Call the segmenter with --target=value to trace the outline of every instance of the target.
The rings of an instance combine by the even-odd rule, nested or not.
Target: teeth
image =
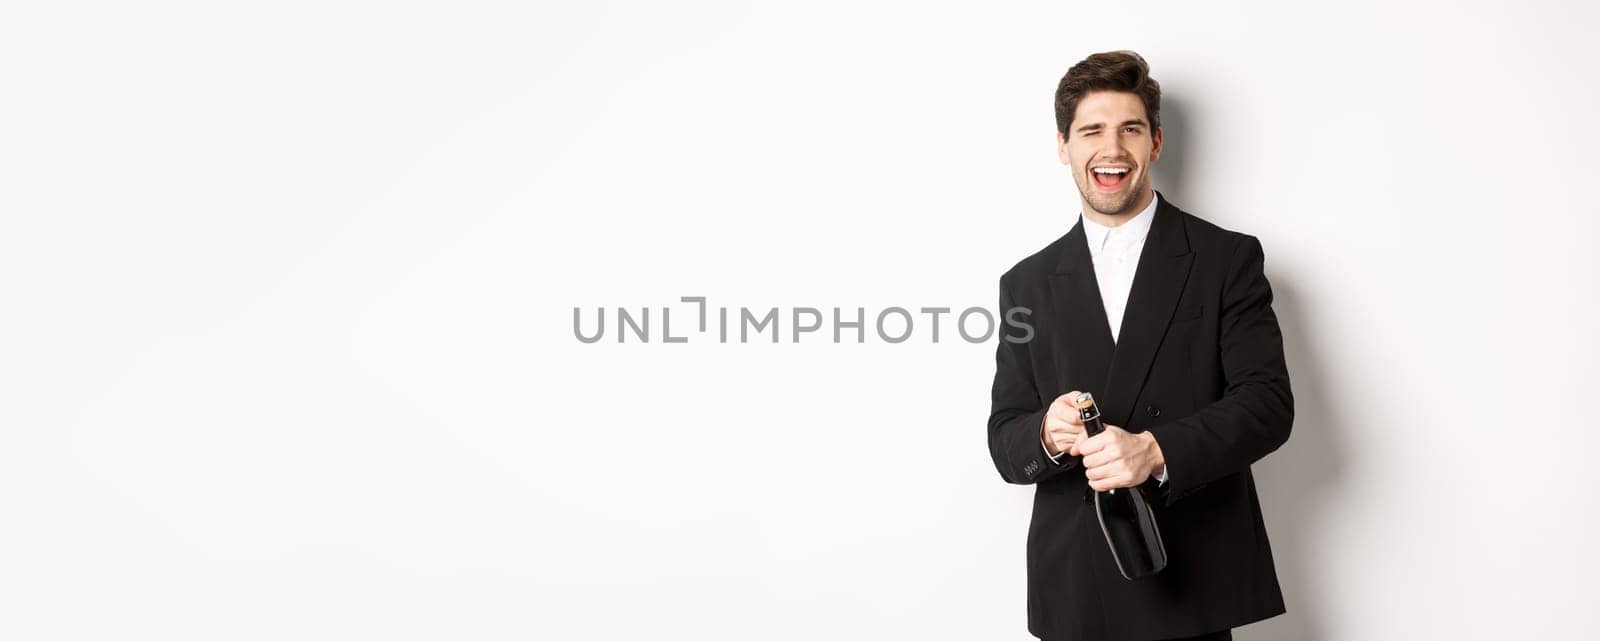
[[[1130,171],[1126,168],[1101,167],[1092,169],[1093,173],[1110,174],[1124,174]]]

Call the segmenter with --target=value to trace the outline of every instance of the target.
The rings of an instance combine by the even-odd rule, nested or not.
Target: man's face
[[[1161,130],[1152,130],[1143,103],[1136,94],[1112,91],[1096,91],[1085,95],[1080,99],[1067,136],[1058,133],[1058,153],[1062,162],[1069,166],[1086,205],[1101,214],[1112,216],[1135,213],[1149,202],[1142,197],[1150,191],[1150,167],[1159,157],[1162,141]]]

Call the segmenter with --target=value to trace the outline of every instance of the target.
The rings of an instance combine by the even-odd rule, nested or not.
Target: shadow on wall
[[[1160,112],[1163,141],[1163,149],[1161,157],[1157,160],[1152,176],[1153,187],[1164,194],[1169,194],[1174,202],[1182,204],[1183,180],[1187,174],[1185,150],[1194,142],[1189,136],[1183,103],[1169,95],[1162,96]]]
[[[1316,329],[1310,320],[1317,318],[1311,301],[1302,296],[1289,277],[1268,275],[1274,294],[1274,310],[1280,322],[1295,401],[1295,421],[1289,442],[1252,467],[1288,612],[1284,615],[1239,629],[1234,636],[1241,641],[1319,641],[1327,638],[1325,622],[1329,615],[1318,598],[1319,585],[1316,559],[1321,551],[1314,547],[1325,522],[1325,507],[1338,486],[1346,455],[1340,440],[1342,420],[1338,405],[1321,374],[1325,372],[1314,351]],[[1265,248],[1270,264],[1271,248]]]
[[[1321,641],[1327,638],[1325,622],[1329,615],[1318,600],[1317,549],[1312,548],[1324,523],[1325,506],[1338,485],[1344,459],[1340,438],[1342,419],[1315,350],[1317,331],[1315,301],[1302,295],[1291,275],[1271,273],[1274,251],[1270,242],[1263,243],[1274,298],[1273,308],[1280,322],[1295,401],[1295,421],[1289,442],[1252,467],[1288,613],[1236,630],[1234,637],[1240,641]],[[1182,204],[1188,157],[1198,138],[1191,128],[1183,100],[1164,95],[1161,114],[1165,149],[1153,177],[1156,188]]]

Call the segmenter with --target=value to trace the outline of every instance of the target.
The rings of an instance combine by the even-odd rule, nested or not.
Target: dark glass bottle
[[[1154,575],[1167,565],[1167,557],[1152,508],[1139,487],[1092,493],[1096,511],[1101,527],[1120,572],[1128,580]],[[1082,392],[1075,400],[1087,436],[1091,437],[1105,431],[1100,414],[1091,394]]]

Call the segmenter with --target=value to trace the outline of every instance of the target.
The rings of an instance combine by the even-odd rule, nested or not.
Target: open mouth
[[[1114,191],[1120,189],[1127,180],[1131,174],[1131,168],[1125,167],[1102,166],[1091,169],[1092,180],[1099,189],[1106,191]]]

